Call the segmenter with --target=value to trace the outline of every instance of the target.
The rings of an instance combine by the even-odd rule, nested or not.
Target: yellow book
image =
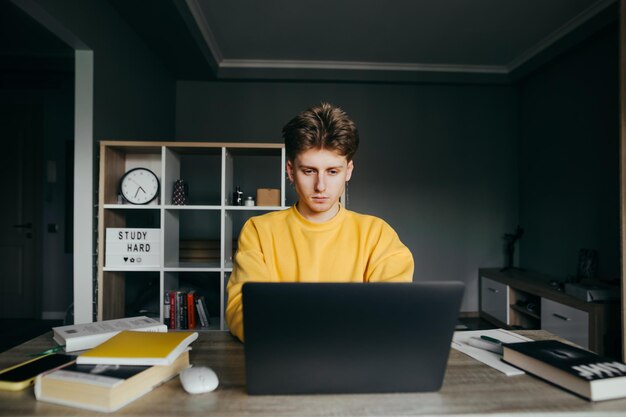
[[[177,332],[163,333],[123,331],[94,348],[78,356],[76,364],[85,364],[132,365],[169,365],[198,338],[198,332]]]

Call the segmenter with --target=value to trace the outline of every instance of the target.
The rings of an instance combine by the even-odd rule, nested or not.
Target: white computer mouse
[[[218,378],[215,372],[211,368],[199,366],[201,367],[191,367],[183,370],[180,374],[180,380],[183,387],[186,392],[192,394],[197,394],[209,392],[215,390],[219,384]]]

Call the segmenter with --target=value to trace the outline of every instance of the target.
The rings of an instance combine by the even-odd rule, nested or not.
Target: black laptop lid
[[[441,388],[464,287],[460,282],[423,283],[246,283],[243,287],[243,302],[247,389],[250,394],[357,393],[436,391]]]

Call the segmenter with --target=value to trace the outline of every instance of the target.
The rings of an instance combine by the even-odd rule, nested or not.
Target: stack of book
[[[211,323],[206,301],[204,296],[196,294],[195,290],[182,290],[174,290],[166,291],[164,297],[164,323],[170,329],[194,329],[200,327],[208,329]]]
[[[194,332],[153,333],[126,331],[122,331],[96,347],[78,356],[75,363],[38,376],[35,382],[35,395],[38,400],[75,407],[104,412],[113,412],[132,402],[168,380],[179,374],[181,370],[189,367],[189,346],[199,335]]]

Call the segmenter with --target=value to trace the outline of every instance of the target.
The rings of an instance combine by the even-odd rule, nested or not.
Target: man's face
[[[346,157],[333,151],[322,149],[311,149],[299,154],[294,161],[287,161],[287,171],[289,178],[295,186],[295,190],[299,197],[298,210],[306,219],[315,222],[323,222],[331,219],[339,211],[339,199],[343,193],[346,182],[350,179],[353,168],[353,161],[348,162]]]

